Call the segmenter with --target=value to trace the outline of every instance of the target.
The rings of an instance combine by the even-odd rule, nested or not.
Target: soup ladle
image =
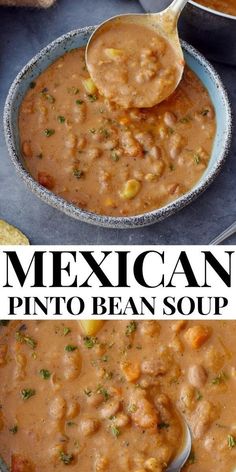
[[[136,24],[140,26],[144,26],[156,32],[159,36],[164,38],[167,41],[174,51],[175,57],[176,58],[177,72],[171,88],[167,88],[166,91],[167,95],[161,94],[158,102],[152,103],[150,102],[150,98],[147,98],[147,103],[143,104],[144,107],[150,107],[162,101],[172,94],[178,85],[182,77],[184,69],[184,57],[180,42],[177,25],[180,14],[188,0],[173,0],[171,4],[164,10],[158,13],[132,14],[125,14],[113,17],[107,20],[97,27],[91,36],[87,44],[85,55],[87,68],[96,86],[96,79],[93,72],[94,70],[89,61],[90,53],[96,38],[109,29],[118,25]],[[101,86],[97,88],[104,94]],[[117,86],[117,92],[119,95],[119,86]]]
[[[190,455],[192,446],[192,439],[190,429],[187,423],[184,418],[181,419],[183,420],[184,432],[185,438],[183,447],[180,451],[178,455],[175,457],[166,470],[166,472],[181,472],[181,470],[187,461]]]

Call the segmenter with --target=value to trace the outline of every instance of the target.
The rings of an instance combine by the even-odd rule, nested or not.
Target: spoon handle
[[[232,235],[236,232],[236,222],[235,222],[230,226],[213,240],[208,244],[212,245],[216,245],[219,244]]]
[[[174,16],[178,18],[181,12],[185,6],[188,1],[189,0],[173,0],[173,1],[167,9],[169,14],[171,12]]]

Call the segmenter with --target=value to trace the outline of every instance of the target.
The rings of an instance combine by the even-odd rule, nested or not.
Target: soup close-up
[[[58,59],[32,83],[21,105],[19,117],[20,141],[26,167],[36,181],[59,196],[79,207],[98,214],[121,217],[142,214],[164,206],[191,190],[197,183],[207,168],[211,155],[216,129],[215,112],[208,92],[197,76],[186,66],[183,78],[176,90],[168,99],[152,108],[135,108],[123,109],[99,94],[86,69],[84,54],[84,48],[73,50]]]
[[[236,0],[197,0],[198,3],[202,4],[202,5],[220,12],[228,14],[234,16],[236,16]]]
[[[172,460],[180,451],[184,444],[182,414],[189,425],[192,433],[192,451],[183,470],[187,472],[234,472],[236,461],[236,372],[235,321],[183,321],[106,321],[95,335],[85,335],[78,321],[39,321],[11,322],[0,327],[0,455],[13,472],[63,471],[67,466],[73,471],[113,472],[117,471],[146,472],[164,472]]]

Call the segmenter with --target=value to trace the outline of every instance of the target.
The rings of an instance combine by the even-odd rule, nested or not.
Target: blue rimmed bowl
[[[198,183],[187,193],[162,208],[138,215],[126,217],[115,217],[96,214],[77,207],[43,187],[33,179],[24,166],[24,162],[20,147],[18,123],[19,107],[30,84],[40,73],[59,57],[69,50],[85,45],[93,31],[95,27],[87,27],[67,33],[50,44],[36,55],[22,70],[17,76],[10,89],[6,102],[4,112],[4,126],[6,142],[10,156],[18,174],[26,184],[28,188],[45,202],[70,216],[82,221],[105,227],[120,228],[132,228],[145,226],[161,220],[171,215],[190,203],[196,198],[209,186],[220,170],[229,150],[231,137],[232,125],[231,110],[227,94],[221,81],[215,70],[202,55],[187,43],[182,42],[185,59],[190,68],[197,74],[209,92],[216,111],[217,129],[212,154],[207,168]]]

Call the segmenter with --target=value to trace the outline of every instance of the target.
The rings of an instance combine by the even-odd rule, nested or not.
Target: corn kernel
[[[140,190],[141,186],[140,182],[135,179],[129,179],[124,185],[123,189],[120,193],[120,196],[125,199],[132,199],[137,195]]]
[[[111,48],[106,48],[105,51],[104,51],[108,58],[113,59],[111,60],[116,60],[120,58],[123,54],[123,51],[119,49]]]
[[[82,81],[82,82],[85,89],[87,93],[91,94],[95,94],[97,92],[97,88],[95,84],[91,78],[89,78]]]

